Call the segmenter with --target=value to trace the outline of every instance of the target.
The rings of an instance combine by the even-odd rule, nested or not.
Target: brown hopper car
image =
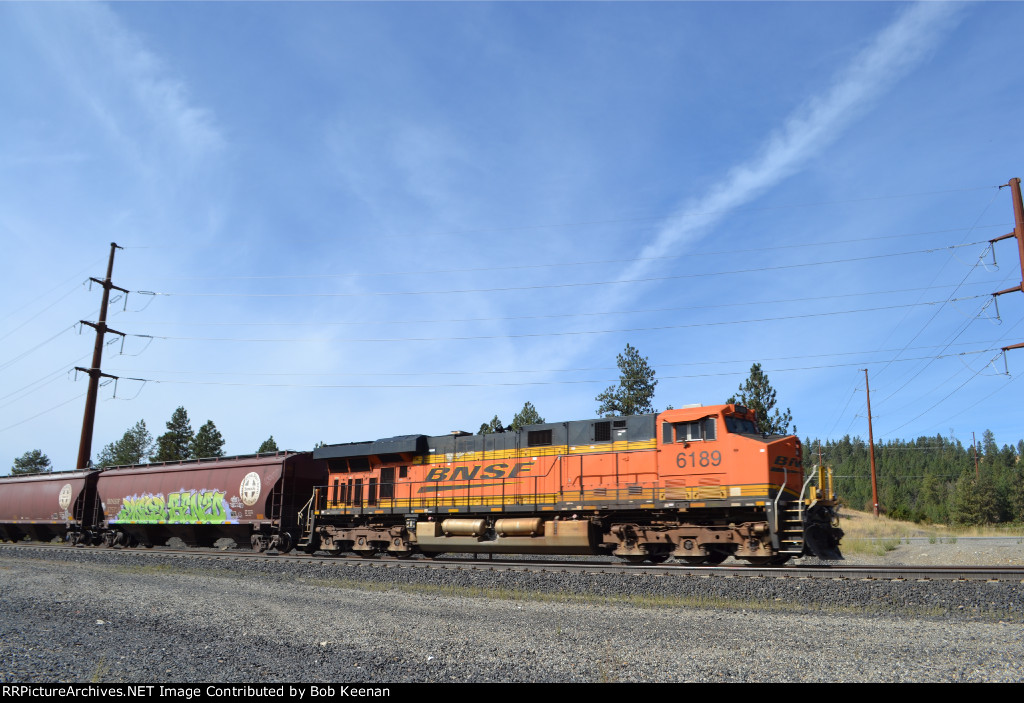
[[[96,522],[98,515],[95,488],[95,479],[99,472],[94,470],[87,470],[0,478],[0,539],[18,541],[27,537],[39,541],[48,541],[56,537],[64,537],[69,534],[79,534],[88,529]]]

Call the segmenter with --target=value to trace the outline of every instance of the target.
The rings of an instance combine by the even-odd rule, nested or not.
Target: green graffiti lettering
[[[196,523],[216,524],[237,523],[238,519],[232,513],[225,499],[226,493],[222,491],[204,489],[200,490],[180,491],[168,495],[166,501],[162,494],[124,497],[119,511],[110,523],[135,523],[156,524],[161,522],[171,524]]]
[[[204,495],[203,505],[201,512],[201,519],[207,522],[216,523],[224,522],[224,517],[225,513],[224,508],[226,504],[224,497],[225,493],[209,492]]]
[[[162,494],[149,498],[147,521],[157,523],[155,522],[166,521],[167,510],[165,500]]]
[[[167,504],[167,516],[166,521],[173,523],[181,522],[185,521],[182,508],[182,497],[180,493],[172,493],[168,495]]]

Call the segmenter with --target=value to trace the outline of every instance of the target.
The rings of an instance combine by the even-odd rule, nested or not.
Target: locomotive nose
[[[802,447],[799,439],[794,436],[782,437],[768,443],[767,449],[769,470],[774,484],[782,486],[799,496],[803,475]]]

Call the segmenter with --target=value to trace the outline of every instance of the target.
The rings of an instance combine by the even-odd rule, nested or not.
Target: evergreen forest
[[[875,442],[876,478],[880,511],[895,519],[966,526],[1017,522],[1024,522],[1024,472],[1020,459],[1024,451],[1024,440],[999,447],[991,431],[986,431],[977,446],[964,445],[956,439],[941,436],[921,437],[914,441]],[[863,439],[847,435],[837,441],[804,440],[805,467],[814,467],[818,462],[819,443],[824,464],[833,468],[836,492],[844,505],[857,510],[872,511],[872,493],[869,446]]]

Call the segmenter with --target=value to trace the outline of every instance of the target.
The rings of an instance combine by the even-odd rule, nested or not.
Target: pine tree
[[[968,470],[963,473],[958,481],[951,497],[950,518],[955,524],[966,525],[981,525],[999,522],[998,498],[992,481],[983,474],[977,480],[972,471]]]
[[[538,412],[531,402],[527,401],[520,412],[515,415],[508,429],[512,431],[517,431],[528,425],[541,424],[545,422],[544,418],[540,416]]]
[[[27,475],[52,472],[52,467],[49,458],[38,449],[34,449],[26,452],[19,458],[14,459],[11,471],[11,475]]]
[[[135,426],[127,430],[120,440],[106,445],[97,458],[97,465],[103,467],[139,464],[144,462],[152,449],[153,439],[146,426],[144,420],[140,420]]]
[[[157,462],[170,461],[178,461],[190,458],[190,448],[194,435],[187,413],[183,407],[178,407],[174,412],[170,421],[165,424],[168,431],[157,439],[157,453],[151,457],[151,461]]]
[[[756,411],[758,427],[761,432],[766,435],[789,434],[789,424],[793,420],[789,407],[784,414],[775,409],[774,415],[769,415],[776,405],[776,393],[759,363],[754,363],[751,368],[749,376],[745,383],[738,387],[739,396],[731,396],[725,403],[738,403]],[[796,433],[795,425],[792,432]]]
[[[595,398],[600,404],[597,413],[603,416],[632,415],[654,412],[652,403],[655,385],[659,382],[654,379],[655,371],[649,366],[648,359],[640,356],[636,348],[627,343],[624,353],[617,355],[617,364],[620,370],[620,381],[618,386],[611,386]]]
[[[275,452],[279,451],[278,445],[276,443],[272,435],[262,443],[257,451],[257,453]]]
[[[198,431],[189,445],[189,450],[191,458],[207,458],[220,457],[224,455],[223,448],[225,441],[212,420],[208,420]]]
[[[506,431],[502,423],[496,414],[489,423],[482,423],[478,432],[479,435],[500,433]]]

